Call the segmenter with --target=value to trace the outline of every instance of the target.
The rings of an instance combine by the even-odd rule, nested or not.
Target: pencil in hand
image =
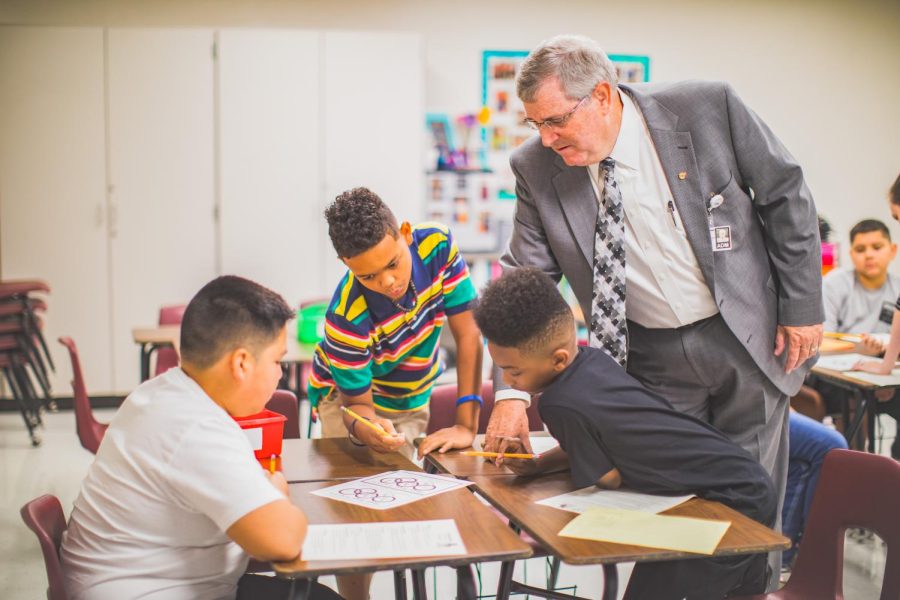
[[[529,453],[503,453],[479,451],[464,451],[459,454],[467,456],[485,457],[492,458],[503,457],[501,458],[520,459],[535,459],[537,455]]]
[[[400,434],[391,434],[384,430],[380,425],[373,423],[367,419],[359,415],[352,410],[342,405],[340,409],[358,422],[371,429],[383,437],[393,437]]]

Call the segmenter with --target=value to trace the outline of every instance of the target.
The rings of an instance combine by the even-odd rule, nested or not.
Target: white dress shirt
[[[647,127],[635,104],[627,94],[620,92],[623,108],[621,128],[610,158],[615,159],[615,178],[621,192],[625,216],[626,276],[626,313],[628,319],[648,328],[677,328],[715,315],[718,310],[689,242]],[[598,163],[587,166],[599,202],[601,197],[602,175]]]

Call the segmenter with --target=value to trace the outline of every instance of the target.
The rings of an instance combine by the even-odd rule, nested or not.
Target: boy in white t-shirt
[[[289,560],[298,557],[308,524],[302,511],[288,500],[288,487],[282,473],[268,474],[255,459],[251,445],[233,418],[261,412],[282,375],[280,362],[286,351],[286,323],[294,313],[279,295],[248,280],[230,276],[215,279],[200,290],[185,310],[180,341],[182,365],[141,385],[125,400],[109,427],[75,503],[60,551],[68,594],[72,600],[100,598],[230,599],[288,597],[289,583],[269,577],[243,575],[250,555],[263,560]],[[339,598],[335,592],[315,583],[311,598]]]

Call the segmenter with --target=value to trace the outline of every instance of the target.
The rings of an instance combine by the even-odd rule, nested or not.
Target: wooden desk
[[[534,503],[537,501],[576,489],[570,481],[570,474],[566,472],[531,478],[508,476],[471,476],[477,490],[514,523],[538,541],[551,553],[567,563],[575,565],[604,564],[605,584],[603,599],[615,598],[617,583],[615,563],[631,561],[656,561],[698,556],[685,552],[562,537],[557,534],[576,514]],[[732,521],[730,526],[715,552],[715,556],[760,553],[789,548],[792,543],[787,538],[719,503],[695,498],[662,514]],[[501,573],[501,587],[512,578],[511,566],[503,565],[508,574]],[[509,593],[504,589],[504,594],[498,593],[498,599]]]
[[[875,392],[882,389],[894,389],[900,386],[896,385],[882,386],[853,377],[853,372],[845,372],[814,366],[811,370],[811,374],[817,378],[836,387],[846,390],[857,400],[856,412],[851,422],[849,404],[845,401],[842,408],[844,420],[844,436],[849,446],[862,448],[862,439],[858,444],[854,444],[854,440],[861,434],[861,426],[863,418],[867,420],[868,432],[867,450],[871,453],[875,453],[874,427],[878,401],[875,396]],[[871,360],[879,360],[874,356]]]
[[[348,438],[325,438],[321,439],[287,439],[283,441],[282,456],[277,460],[276,468],[282,472],[289,483],[320,481],[335,481],[345,479],[355,479],[395,470],[405,470],[420,471],[419,467],[401,454],[396,452],[381,454],[372,451],[366,447],[359,447],[352,444]],[[268,468],[268,459],[261,459],[261,464]]]
[[[290,484],[291,501],[305,512],[311,524],[332,524],[366,522],[409,521],[453,518],[456,523],[467,551],[466,555],[454,556],[334,561],[303,561],[302,557],[289,563],[277,563],[273,564],[277,576],[290,579],[303,579],[326,575],[391,570],[395,571],[395,592],[398,598],[405,598],[406,591],[403,573],[406,568],[414,571],[415,597],[426,598],[422,573],[425,568],[437,566],[461,567],[484,561],[511,561],[529,557],[532,553],[530,547],[467,489],[459,489],[384,511],[374,510],[313,495],[313,491],[334,485],[334,481]],[[473,584],[459,590],[460,596],[474,600],[476,592]]]
[[[480,450],[483,446],[484,434],[478,434],[472,448],[449,451],[443,454],[436,452],[431,453],[425,457],[426,471],[451,475],[463,479],[468,479],[475,476],[511,476],[515,474],[504,466],[498,467],[484,457],[478,457],[466,456],[461,453],[467,450]],[[541,437],[551,437],[545,432],[531,432],[530,436],[534,438]]]

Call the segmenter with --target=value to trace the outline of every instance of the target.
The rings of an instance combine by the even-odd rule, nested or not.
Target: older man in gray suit
[[[618,86],[615,68],[592,40],[577,36],[561,36],[542,43],[524,62],[516,85],[530,124],[541,133],[516,150],[510,162],[517,180],[517,207],[513,231],[503,267],[535,266],[557,279],[565,275],[589,324],[591,343],[618,358],[637,379],[672,402],[675,408],[708,421],[759,459],[783,493],[787,467],[787,398],[797,392],[821,341],[823,316],[818,229],[814,204],[798,164],[758,116],[746,107],[727,84],[695,82]],[[499,390],[498,399],[520,399],[526,402],[498,402],[489,423],[487,447],[503,450],[506,435],[527,438],[526,401],[516,390]]]

